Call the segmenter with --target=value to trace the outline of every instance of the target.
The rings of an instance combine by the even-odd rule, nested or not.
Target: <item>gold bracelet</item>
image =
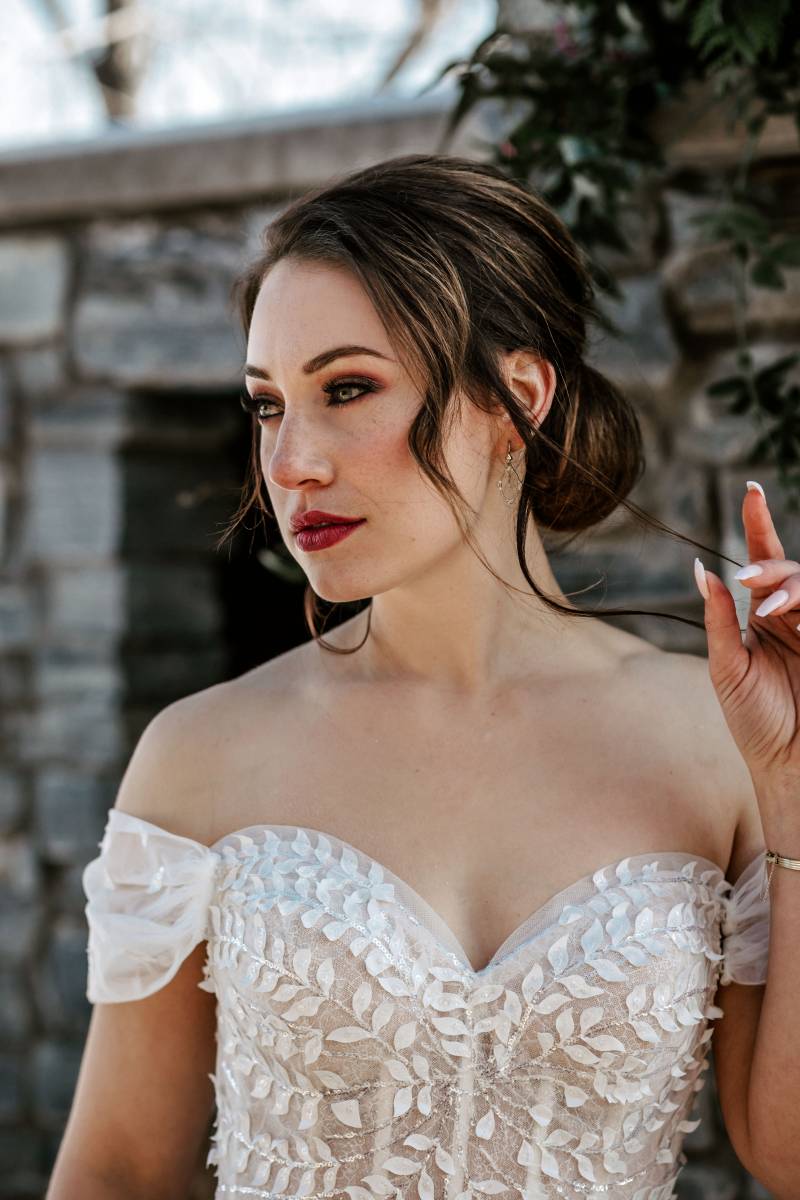
[[[767,850],[765,857],[766,862],[770,863],[770,868],[766,878],[765,884],[761,894],[761,899],[765,899],[768,895],[772,874],[776,865],[796,870],[800,870],[800,859],[783,856],[774,851]]]

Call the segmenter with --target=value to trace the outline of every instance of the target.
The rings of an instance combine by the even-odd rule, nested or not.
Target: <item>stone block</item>
[[[735,341],[736,317],[735,301],[739,264],[724,247],[706,245],[697,247],[680,247],[665,260],[662,267],[666,306],[674,334],[680,343],[693,348],[705,338],[715,343]],[[786,286],[782,289],[759,287],[748,280],[748,288],[745,321],[750,336],[796,337],[800,329],[800,267],[786,267],[784,271]]]
[[[111,387],[69,383],[63,385],[54,392],[37,394],[28,398],[28,427],[31,444],[38,449],[46,448],[79,451],[101,451],[111,454],[125,441],[129,431],[129,398],[125,393]]]
[[[235,383],[243,364],[246,341],[230,309],[230,287],[242,264],[243,233],[239,219],[203,211],[181,221],[148,219],[115,222],[98,221],[89,226],[84,243],[81,285],[76,300],[72,333],[76,366],[83,379],[101,378],[129,385],[149,387],[186,386],[202,389]]]
[[[66,1123],[75,1089],[83,1050],[83,1042],[78,1039],[46,1038],[36,1045],[32,1053],[30,1070],[32,1079],[34,1110],[37,1123],[46,1128],[55,1129],[63,1128]]]
[[[33,1033],[33,1013],[27,980],[21,969],[4,966],[0,969],[0,1011],[3,1017],[0,1027],[0,1045],[6,1046],[21,1044]]]
[[[30,693],[30,661],[24,647],[2,654],[2,699],[6,707],[5,720],[9,714],[18,713],[29,703]],[[4,756],[6,763],[13,760],[9,751]],[[7,746],[14,746],[11,738]]]
[[[50,571],[44,581],[45,632],[48,638],[71,636],[98,638],[110,641],[124,632],[127,619],[126,596],[126,571],[120,564],[101,564],[95,566],[89,565]]]
[[[48,638],[92,639],[97,644],[111,646],[114,639],[125,638],[136,643],[155,638],[208,639],[220,635],[223,617],[219,588],[219,568],[216,563],[134,562],[127,564],[112,564],[63,569],[49,573],[45,581],[45,631]]]
[[[3,652],[1,673],[2,683],[2,696],[3,702],[6,707],[6,718],[9,712],[20,712],[29,701],[29,658],[23,647],[10,652]]]
[[[7,902],[23,902],[32,900],[39,892],[42,884],[41,872],[33,841],[26,833],[20,833],[0,841],[0,893]]]
[[[33,839],[26,834],[18,834],[0,841],[0,965],[9,968],[29,960],[34,953],[44,918],[43,885],[42,869],[36,854]]]
[[[61,759],[74,765],[94,769],[117,763],[124,752],[115,695],[100,691],[84,695],[43,701],[30,711],[14,714],[14,721],[8,720],[11,736],[15,737],[21,762],[35,766],[47,759]]]
[[[84,645],[45,644],[38,647],[33,655],[32,672],[32,688],[34,695],[51,701],[60,696],[66,698],[73,695],[82,695],[88,692],[102,692],[116,702],[122,695],[124,683],[113,645],[108,638],[98,635],[93,643]]]
[[[0,344],[15,346],[44,340],[58,335],[63,327],[65,303],[69,274],[69,252],[64,240],[53,235],[21,234],[0,236]]]
[[[43,399],[65,385],[67,371],[64,359],[64,344],[60,343],[55,345],[41,346],[15,350],[12,359],[15,374],[19,388],[24,400],[34,409]]]
[[[73,448],[42,448],[31,453],[29,462],[27,516],[23,532],[28,560],[48,565],[103,560],[113,557],[119,546],[122,526],[122,498],[118,462],[113,455]]]
[[[231,385],[207,395],[193,394],[186,389],[131,393],[103,384],[72,383],[61,386],[56,392],[29,397],[29,440],[38,447],[103,450],[110,453],[127,445],[157,451],[161,447],[181,452],[186,457],[198,452],[221,453],[247,420],[239,403],[239,392]]]
[[[7,653],[14,650],[27,649],[35,639],[36,622],[31,590],[22,584],[11,582],[0,583],[0,652]]]
[[[118,785],[117,776],[100,776],[64,768],[53,768],[39,772],[34,783],[34,833],[39,854],[48,862],[70,865],[82,865],[96,855],[108,809],[113,805]]]
[[[0,965],[9,968],[17,967],[30,961],[37,951],[37,945],[45,925],[47,917],[44,901],[37,901],[34,905],[29,901],[24,902],[4,898],[0,904]],[[0,889],[1,896],[4,889]]]
[[[621,385],[661,387],[668,381],[678,361],[678,351],[665,313],[660,279],[656,274],[648,273],[624,278],[618,281],[623,296],[618,300],[604,294],[598,296],[598,306],[617,326],[620,335],[611,335],[597,325],[590,328],[587,358],[591,364]]]
[[[15,832],[24,821],[27,814],[28,804],[26,781],[21,773],[10,766],[0,766],[0,835],[6,836]]]
[[[87,979],[87,941],[88,933],[85,918],[64,915],[57,917],[50,931],[46,946],[37,959],[34,969],[34,991],[38,1012],[47,1033],[72,1032],[78,1034],[85,1032],[91,1013],[91,1006],[85,994]]]

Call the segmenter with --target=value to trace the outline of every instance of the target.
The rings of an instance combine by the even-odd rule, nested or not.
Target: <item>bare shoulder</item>
[[[247,738],[247,730],[272,729],[281,715],[292,709],[291,696],[302,680],[302,645],[228,681],[217,683],[173,701],[152,717],[139,737],[119,787],[115,807],[175,833],[209,845],[213,843],[217,805],[232,772],[241,768],[242,747],[247,744],[264,746],[263,738]]]
[[[709,674],[707,657],[653,648],[652,654],[645,651],[626,660],[629,675],[634,679],[641,698],[648,699],[669,723],[669,731],[676,749],[684,758],[697,783],[696,795],[709,805],[719,828],[729,829],[730,852],[726,861],[728,878],[734,880],[763,847],[763,833],[757,801],[749,770],[729,729]]]

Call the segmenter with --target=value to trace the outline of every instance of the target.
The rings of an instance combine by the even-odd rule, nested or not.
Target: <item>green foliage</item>
[[[725,248],[736,274],[736,319],[739,373],[713,384],[708,394],[731,397],[731,412],[750,412],[766,429],[756,447],[756,459],[777,464],[792,510],[800,511],[800,390],[787,378],[800,361],[800,354],[787,355],[755,372],[745,316],[749,286],[779,290],[786,288],[785,268],[800,266],[800,237],[781,235],[773,226],[767,203],[751,196],[747,178],[751,160],[768,117],[791,115],[800,132],[800,5],[787,0],[576,0],[568,6],[547,0],[564,13],[551,30],[519,34],[499,25],[466,59],[449,62],[434,82],[454,71],[460,92],[445,131],[445,141],[476,105],[488,103],[504,129],[487,148],[491,160],[511,175],[534,184],[542,197],[557,210],[579,244],[598,290],[620,297],[619,283],[592,253],[604,245],[624,254],[632,249],[621,231],[621,218],[637,201],[639,185],[664,180],[671,172],[652,130],[652,120],[665,103],[684,98],[687,84],[708,83],[712,104],[723,107],[731,128],[740,120],[746,132],[738,168],[721,195],[714,174],[669,177],[670,186],[717,199],[716,210],[695,218],[699,240]]]

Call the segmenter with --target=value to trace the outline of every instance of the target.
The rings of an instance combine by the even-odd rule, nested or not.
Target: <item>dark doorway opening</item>
[[[289,557],[275,522],[253,510],[229,542],[218,552],[220,576],[220,598],[223,610],[223,633],[227,655],[227,678],[233,678],[310,639],[303,614],[304,577],[300,582],[290,582],[266,566],[259,556],[266,550],[288,561]],[[231,440],[229,452],[230,476],[244,485],[247,475],[251,446],[251,430],[248,421],[243,419]],[[231,506],[231,516],[238,505],[238,498],[233,496]]]

